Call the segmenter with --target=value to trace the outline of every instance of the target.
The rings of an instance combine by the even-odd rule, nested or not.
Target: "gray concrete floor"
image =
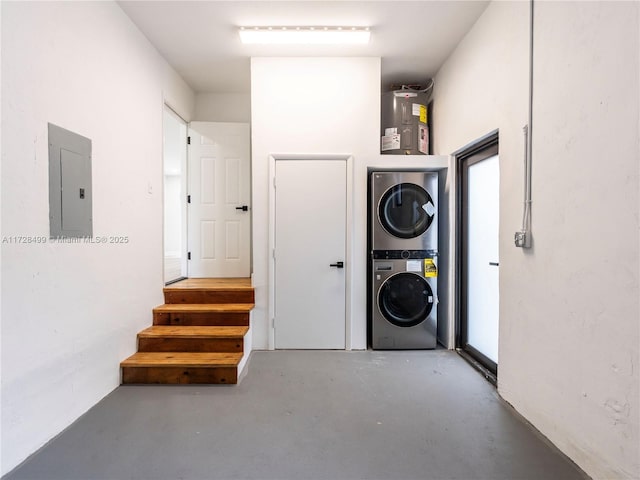
[[[512,411],[510,407],[500,400],[494,388],[453,351],[431,351],[383,352],[295,351],[253,352],[247,375],[238,386],[123,386],[119,387],[5,479],[90,479],[364,479],[565,480],[589,478]]]

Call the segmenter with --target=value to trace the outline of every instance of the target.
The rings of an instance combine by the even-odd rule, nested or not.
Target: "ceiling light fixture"
[[[309,26],[304,27],[300,26],[282,26],[278,27],[240,27],[239,32],[242,43],[247,44],[305,44],[309,45],[346,44],[368,44],[370,37],[370,31],[369,27],[339,27]]]

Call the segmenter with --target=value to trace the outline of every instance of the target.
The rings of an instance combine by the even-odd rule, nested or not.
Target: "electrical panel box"
[[[93,232],[92,227],[92,196],[91,151],[92,145],[90,139],[49,123],[48,128],[49,158],[49,188],[50,234],[51,238],[64,237],[91,237]]]

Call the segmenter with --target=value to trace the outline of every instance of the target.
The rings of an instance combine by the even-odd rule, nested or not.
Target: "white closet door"
[[[346,253],[346,162],[342,160],[277,160],[276,164],[275,219],[275,349],[345,349],[346,295],[345,268],[338,268],[338,262],[344,262]]]

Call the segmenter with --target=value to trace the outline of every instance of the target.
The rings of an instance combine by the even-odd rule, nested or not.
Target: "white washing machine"
[[[425,258],[421,251],[397,251],[385,253],[385,258],[373,258],[372,263],[372,309],[372,349],[432,349],[436,347],[437,338],[437,269],[436,256],[432,255]]]
[[[372,172],[371,177],[370,200],[371,250],[438,250],[438,172],[402,171],[391,172]]]

